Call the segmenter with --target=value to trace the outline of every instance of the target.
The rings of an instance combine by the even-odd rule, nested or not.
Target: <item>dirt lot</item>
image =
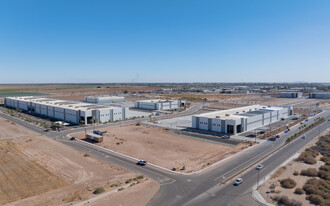
[[[108,133],[104,135],[104,141],[98,145],[121,153],[141,159],[143,159],[147,161],[170,169],[174,168],[181,169],[184,165],[186,168],[185,172],[200,170],[208,164],[211,164],[220,160],[230,155],[242,150],[242,147],[247,147],[248,143],[243,143],[236,146],[222,145],[178,136],[167,133],[168,130],[155,127],[150,127],[143,125],[138,126],[134,125],[128,126],[107,128]],[[84,133],[74,134],[77,138],[84,139]]]
[[[256,96],[252,97],[233,100],[227,101],[227,103],[246,104],[250,105],[255,104],[273,105],[281,105],[290,103],[298,101],[298,99],[292,98],[281,98],[269,97]]]
[[[295,107],[315,107],[318,103],[318,108],[325,109],[329,109],[330,107],[330,100],[313,99],[313,100],[308,101],[303,103],[297,104],[296,103]]]
[[[70,204],[98,196],[92,193],[98,187],[102,187],[106,188],[106,192],[111,191],[109,186],[113,184],[117,184],[117,186],[112,186],[112,191],[124,186],[127,179],[138,177],[139,174],[125,170],[117,166],[107,163],[88,155],[82,153],[60,143],[42,136],[6,120],[0,118],[0,180],[0,204],[11,202],[7,205],[51,205]],[[104,196],[115,205],[131,205],[123,196],[130,196],[131,201],[136,201],[140,205],[145,205],[149,200],[159,189],[159,184],[154,180],[143,178],[136,185],[110,195]],[[97,205],[109,205],[103,199],[96,200]],[[143,196],[139,193],[142,189],[147,195]]]

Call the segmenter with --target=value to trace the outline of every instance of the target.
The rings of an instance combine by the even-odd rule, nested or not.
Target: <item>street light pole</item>
[[[258,174],[257,185],[257,189],[258,191],[259,183],[259,174],[260,170],[258,170]]]

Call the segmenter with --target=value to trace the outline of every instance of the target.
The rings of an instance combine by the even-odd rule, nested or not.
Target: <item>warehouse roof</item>
[[[41,98],[35,97],[30,97],[32,96],[28,97],[8,97],[11,99],[30,102],[37,103],[38,103],[49,106],[59,107],[64,109],[79,110],[85,111],[95,109],[118,109],[118,107],[106,106],[101,106],[97,104],[88,103],[84,102],[79,102],[64,100],[60,100],[48,98],[44,98],[40,97]]]
[[[202,114],[198,115],[193,115],[197,117],[215,118],[233,120],[237,120],[243,117],[251,117],[271,112],[272,111],[276,111],[284,108],[282,107],[277,107],[261,105],[251,105],[253,106],[249,106],[231,109],[227,110],[223,110],[207,113]]]
[[[156,103],[171,102],[176,101],[178,100],[174,100],[160,99],[153,99],[149,100],[140,100],[135,102],[143,102]]]

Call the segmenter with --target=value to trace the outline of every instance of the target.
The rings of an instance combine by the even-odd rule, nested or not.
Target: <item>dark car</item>
[[[147,162],[143,160],[140,160],[135,164],[139,165],[144,166],[148,163]]]
[[[274,135],[275,138],[279,138],[281,136],[279,135]]]
[[[71,137],[70,140],[75,140],[75,137]]]
[[[272,137],[267,140],[269,141],[276,141],[276,138],[274,137]]]

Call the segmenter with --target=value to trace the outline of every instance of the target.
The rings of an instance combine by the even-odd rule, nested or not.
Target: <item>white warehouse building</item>
[[[103,123],[111,121],[125,120],[128,112],[128,108],[112,107],[93,104],[88,103],[54,99],[34,97],[30,96],[31,97],[5,97],[5,106],[18,109],[23,110],[30,113],[45,116],[54,119],[61,120],[75,124],[82,124]]]
[[[206,130],[224,133],[231,134],[235,134],[243,132],[252,130],[271,123],[275,122],[292,115],[293,108],[292,106],[286,107],[278,107],[258,105],[252,105],[254,106],[249,106],[238,108],[207,113],[192,116],[192,127],[197,129]]]
[[[84,101],[89,103],[102,104],[111,103],[124,102],[124,97],[116,96],[87,96],[89,97],[85,97]]]
[[[153,100],[145,100],[137,101],[134,103],[134,107],[137,108],[141,109],[154,110],[173,110],[178,109],[182,106],[184,106],[185,102],[180,100],[169,100],[155,99]]]

